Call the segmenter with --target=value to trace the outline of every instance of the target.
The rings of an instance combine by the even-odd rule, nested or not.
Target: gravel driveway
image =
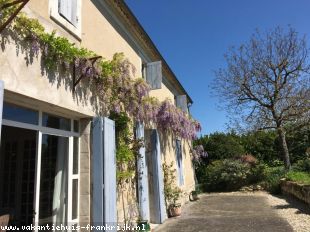
[[[232,193],[223,193],[205,194],[200,196],[200,200],[196,202],[192,202],[184,206],[182,216],[168,219],[165,223],[154,230],[156,232],[218,232],[291,232],[295,231],[300,232],[310,232],[310,216],[306,208],[301,209],[302,204],[296,201],[288,201],[284,199],[272,196],[264,192],[248,193],[234,192]]]

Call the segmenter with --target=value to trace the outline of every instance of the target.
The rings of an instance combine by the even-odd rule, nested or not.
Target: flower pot
[[[150,225],[147,220],[142,220],[138,222],[137,225],[140,230],[138,231],[150,231]]]
[[[180,216],[182,211],[181,210],[181,206],[171,206],[169,209],[169,216],[172,217]]]
[[[197,201],[199,199],[198,194],[196,191],[192,191],[190,194],[189,199],[190,197],[190,201]]]

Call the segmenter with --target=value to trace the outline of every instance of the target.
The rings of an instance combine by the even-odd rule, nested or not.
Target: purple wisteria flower
[[[203,145],[199,145],[195,146],[191,151],[192,157],[193,162],[197,164],[200,164],[201,163],[203,159],[208,157],[208,154],[204,149]]]

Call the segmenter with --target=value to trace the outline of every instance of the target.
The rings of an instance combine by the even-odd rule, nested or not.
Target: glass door
[[[69,138],[53,135],[43,134],[41,144],[41,159],[40,176],[39,199],[39,225],[53,225],[58,226],[62,225],[66,227],[68,202],[68,167],[69,145]]]
[[[39,225],[60,226],[66,226],[77,225],[79,218],[79,147],[79,121],[74,119],[51,114],[37,110],[30,109],[9,103],[5,102],[3,106],[3,114],[0,153],[0,212],[6,212],[11,215],[14,220],[11,224],[18,226],[26,226],[35,225],[35,231],[37,231]]]

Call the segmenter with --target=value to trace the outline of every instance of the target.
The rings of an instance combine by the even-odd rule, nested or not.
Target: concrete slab
[[[239,232],[293,232],[292,228],[286,220],[282,219],[268,203],[266,196],[260,195],[237,193],[226,194],[207,194],[200,196],[200,200],[196,202],[187,204],[182,210],[183,210],[182,216],[175,218],[171,218],[154,230],[156,232]]]

